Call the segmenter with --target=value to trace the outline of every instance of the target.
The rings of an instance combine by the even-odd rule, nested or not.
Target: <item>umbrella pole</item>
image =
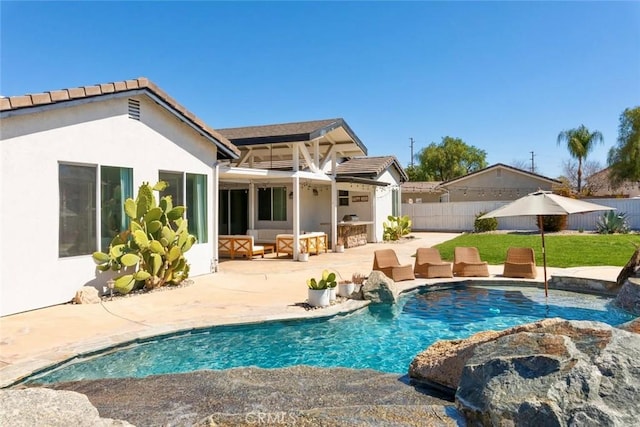
[[[538,218],[540,230],[541,230],[542,246],[543,263],[544,269],[544,283],[545,297],[548,297],[548,287],[547,276],[546,259],[546,255],[544,235],[543,216],[539,214]]]

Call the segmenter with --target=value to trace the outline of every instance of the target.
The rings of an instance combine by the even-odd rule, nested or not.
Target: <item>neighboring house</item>
[[[336,243],[339,224],[345,215],[356,215],[360,221],[368,222],[367,240],[373,242],[382,241],[382,222],[390,215],[400,213],[400,184],[407,180],[407,176],[395,157],[366,157],[366,147],[342,118],[324,120],[223,129],[218,130],[241,150],[240,158],[220,167],[219,176],[221,191],[219,204],[221,212],[219,225],[220,234],[244,234],[247,230],[260,229],[291,230],[296,235],[309,231],[326,231],[332,246]]]
[[[609,179],[610,168],[606,168],[596,173],[595,173],[587,178],[585,188],[589,189],[589,195],[596,197],[629,198],[640,197],[640,182],[625,181],[616,187],[612,186]]]
[[[144,180],[153,184],[162,178],[171,184],[166,193],[174,195],[174,203],[186,205],[190,232],[198,237],[198,243],[187,253],[192,275],[210,273],[217,248],[217,238],[211,225],[217,221],[215,207],[217,192],[216,166],[219,160],[239,158],[239,151],[227,139],[201,121],[146,78],[137,79],[0,99],[0,184],[2,196],[0,227],[0,316],[70,301],[77,290],[85,284],[102,290],[110,273],[97,273],[91,254],[98,249],[106,250],[113,235],[127,224],[121,206],[125,198],[135,196],[138,187]]]
[[[499,163],[454,179],[438,183],[434,182],[421,183],[417,182],[407,182],[402,185],[403,203],[421,203],[474,201],[483,201],[487,200],[504,201],[514,200],[525,195],[538,190],[551,190],[556,185],[561,185],[560,181],[503,164]]]

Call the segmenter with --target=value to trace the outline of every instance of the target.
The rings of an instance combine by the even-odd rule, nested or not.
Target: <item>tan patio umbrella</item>
[[[548,291],[544,234],[542,223],[542,216],[563,215],[567,215],[575,213],[583,213],[604,210],[614,210],[614,208],[574,199],[554,194],[552,192],[540,190],[529,194],[495,210],[481,216],[480,219],[489,218],[520,216],[537,216],[541,233],[544,270],[544,277],[545,297],[548,296]]]

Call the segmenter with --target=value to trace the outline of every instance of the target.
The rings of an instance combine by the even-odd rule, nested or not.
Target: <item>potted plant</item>
[[[338,295],[349,298],[348,297],[354,292],[355,288],[355,284],[351,281],[347,280],[343,280],[338,283]]]
[[[298,261],[305,262],[309,261],[309,252],[308,254],[306,245],[300,244],[299,246],[299,250]]]
[[[339,253],[343,253],[344,251],[345,250],[343,237],[338,237],[336,243],[336,252]]]
[[[335,277],[336,278],[335,273],[331,273],[327,270],[323,270],[322,277],[318,282],[314,277],[307,280],[308,292],[308,304],[315,307],[322,307],[330,305],[330,290],[331,288],[335,289],[336,285]]]
[[[331,302],[335,302],[336,300],[336,293],[337,283],[334,279],[333,281],[328,282],[327,287],[328,285],[330,303]]]
[[[366,275],[359,273],[354,273],[352,276],[352,281],[354,285],[354,291],[359,292],[362,285],[366,279]]]

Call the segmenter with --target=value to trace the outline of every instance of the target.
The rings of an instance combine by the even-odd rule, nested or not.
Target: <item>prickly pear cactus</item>
[[[189,265],[184,255],[196,241],[196,237],[188,233],[187,220],[183,218],[185,206],[173,206],[171,196],[162,197],[157,203],[153,191],[163,191],[168,185],[165,181],[161,181],[152,187],[146,181],[140,186],[135,200],[130,198],[124,202],[125,211],[130,220],[129,228],[116,235],[110,245],[108,253],[94,252],[93,257],[99,271],[110,270],[124,272],[115,279],[115,290],[125,294],[135,289],[143,288],[150,289],[165,285],[177,285],[189,276]]]

